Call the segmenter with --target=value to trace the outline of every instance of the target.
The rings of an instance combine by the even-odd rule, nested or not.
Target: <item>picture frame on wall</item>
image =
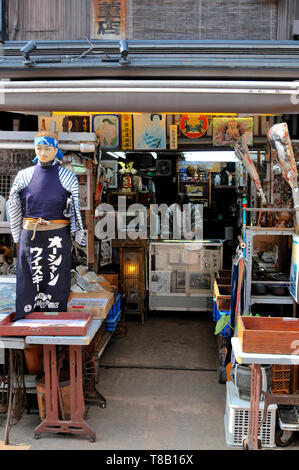
[[[166,119],[165,115],[158,113],[143,113],[134,115],[134,150],[145,150],[166,149]]]
[[[99,137],[101,149],[115,149],[119,148],[120,144],[120,117],[115,114],[98,114],[92,116],[92,131]]]
[[[197,185],[185,185],[185,189],[188,196],[191,197],[199,197],[201,198],[206,196],[206,189],[204,184],[201,184]]]
[[[107,181],[108,189],[114,189],[118,188],[118,161],[116,160],[103,160],[102,159],[101,164],[104,169],[106,173],[105,178],[106,183]]]
[[[88,172],[84,174],[76,174],[78,181],[79,191],[79,195],[80,209],[83,210],[90,210],[90,173]]]
[[[251,146],[253,145],[253,117],[243,118],[213,118],[213,146],[234,146],[241,137],[245,139],[246,143]]]
[[[211,274],[206,272],[189,272],[188,275],[188,291],[210,291],[211,289]]]
[[[100,240],[100,252],[99,261],[100,267],[107,265],[112,263],[112,243],[111,239]]]
[[[183,270],[177,270],[176,273],[176,290],[179,291],[185,291],[186,285],[186,272]]]

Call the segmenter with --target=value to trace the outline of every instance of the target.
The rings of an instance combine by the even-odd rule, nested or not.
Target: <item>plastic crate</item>
[[[291,365],[284,365],[276,364],[272,366],[273,372],[273,380],[272,387],[271,389],[272,393],[285,393],[289,394],[290,392],[291,380]]]
[[[106,319],[105,323],[106,331],[113,331],[115,330],[117,325],[120,320],[121,316],[121,311],[119,311],[114,318],[110,319]]]
[[[216,300],[213,306],[213,318],[215,322],[219,322],[218,321],[224,313],[224,315],[228,315],[231,313],[228,311],[219,311],[217,307]],[[229,325],[227,325],[220,331],[219,335],[226,338],[230,336],[230,329],[231,329]]]
[[[244,439],[247,437],[249,427],[250,407],[250,401],[239,399],[237,387],[231,381],[226,383],[226,412],[224,417],[225,433],[227,445],[232,446],[242,447]],[[271,404],[268,408],[266,421],[264,423],[260,428],[258,437],[261,441],[263,447],[276,447],[275,442],[275,428],[277,404]],[[259,421],[261,421],[263,416],[264,402],[260,401]]]
[[[106,319],[110,320],[109,321],[115,317],[120,310],[121,308],[121,294],[117,294],[116,299],[107,316]]]

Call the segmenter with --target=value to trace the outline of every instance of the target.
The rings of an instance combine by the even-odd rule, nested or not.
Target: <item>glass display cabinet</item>
[[[149,298],[149,310],[203,311],[212,310],[213,284],[215,276],[218,270],[222,268],[223,248],[223,244],[221,240],[196,240],[192,241],[180,240],[166,240],[168,241],[150,242],[149,247],[149,274],[148,278]]]

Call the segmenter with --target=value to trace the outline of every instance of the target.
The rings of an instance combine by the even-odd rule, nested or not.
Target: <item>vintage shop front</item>
[[[33,156],[33,139],[38,130],[51,128],[57,132],[64,157],[63,164],[78,174],[81,208],[88,242],[87,249],[73,254],[73,283],[68,308],[72,312],[77,304],[87,312],[91,305],[100,325],[91,353],[85,357],[85,363],[92,362],[94,370],[91,381],[84,382],[84,397],[106,401],[95,392],[96,363],[111,336],[125,335],[128,318],[143,322],[152,310],[208,312],[215,322],[231,313],[231,300],[241,286],[247,301],[242,312],[263,315],[271,310],[274,316],[296,316],[295,302],[286,288],[290,268],[294,222],[291,209],[283,222],[279,210],[291,202],[293,192],[280,173],[273,177],[274,162],[267,131],[274,125],[287,121],[295,137],[294,117],[298,111],[295,79],[298,70],[278,65],[273,58],[271,71],[263,61],[252,66],[238,63],[234,74],[220,62],[218,72],[202,65],[198,56],[194,77],[190,81],[191,61],[188,68],[175,56],[175,67],[166,61],[163,67],[145,54],[146,67],[140,66],[138,54],[121,57],[113,48],[110,41],[107,47],[115,60],[92,68],[92,79],[86,80],[85,62],[72,67],[45,62],[45,51],[33,65],[24,68],[21,57],[9,56],[15,45],[5,45],[5,54],[12,63],[1,65],[4,76],[11,78],[4,85],[4,101],[2,105],[0,144],[5,170],[2,174],[2,196],[6,199],[16,170],[29,166]],[[161,236],[161,220],[154,214],[154,237],[149,230],[152,204],[173,204],[178,192],[188,192],[190,200],[202,206],[202,241],[163,240]],[[251,209],[261,208],[261,193],[254,179],[234,153],[234,146],[240,136],[228,137],[229,124],[247,126],[248,146],[269,204],[277,209],[274,217],[262,221],[262,211],[244,211],[244,205]],[[15,248],[11,243],[8,220],[2,220],[3,273],[10,274],[9,284],[13,284]],[[117,213],[118,224],[115,238],[100,240],[100,203],[107,203],[112,214]],[[219,380],[229,383],[231,377],[222,363],[227,347],[227,324],[219,333],[216,354],[219,358]],[[246,282],[233,285],[231,260],[236,251],[241,260],[249,260]],[[146,216],[138,221],[147,235],[133,240],[130,234],[130,222],[136,216],[130,204],[142,204]],[[140,141],[145,129],[153,125],[154,116],[158,116],[158,128],[164,139],[156,146]],[[273,418],[270,424],[272,434],[262,445],[273,446]],[[227,433],[227,444],[239,445],[243,443],[233,441],[231,428]],[[217,138],[217,126],[224,126],[221,139]],[[99,307],[103,298],[107,301],[105,311]],[[260,80],[245,80],[249,73]],[[287,391],[295,390],[294,380]],[[69,78],[61,81],[62,73]],[[87,432],[82,424],[82,433]]]

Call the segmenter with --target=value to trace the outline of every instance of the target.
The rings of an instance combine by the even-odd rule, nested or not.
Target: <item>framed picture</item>
[[[111,239],[107,239],[105,240],[101,240],[100,243],[100,257],[99,255],[100,261],[100,266],[104,266],[112,263],[112,244]]]
[[[202,272],[189,272],[188,279],[188,290],[191,291],[210,291],[211,289],[211,275],[210,273]]]
[[[95,132],[98,137],[99,136],[101,149],[117,149],[120,145],[120,119],[118,115],[112,114],[100,114],[92,116],[92,132]]]
[[[205,185],[186,185],[185,188],[188,196],[191,197],[201,197],[201,198],[206,196],[206,190],[207,186]]]
[[[101,163],[102,167],[105,169],[106,173],[105,179],[107,182],[108,188],[114,189],[118,187],[118,161],[112,160],[102,160]]]
[[[150,281],[150,288],[151,292],[162,293],[170,293],[171,289],[171,272],[169,271],[152,271]]]
[[[246,141],[247,145],[253,145],[253,118],[213,118],[213,146],[232,146],[239,140],[241,136],[244,136]]]
[[[147,114],[149,113],[145,113],[138,115],[134,115],[134,150],[145,150],[166,149],[166,120],[165,115],[157,113]]]
[[[80,209],[83,210],[90,210],[90,173],[87,173],[82,175],[77,173],[77,177],[79,186],[79,195]]]
[[[176,273],[176,290],[182,291],[182,290],[184,291],[186,287],[186,272],[182,270],[177,270]]]

